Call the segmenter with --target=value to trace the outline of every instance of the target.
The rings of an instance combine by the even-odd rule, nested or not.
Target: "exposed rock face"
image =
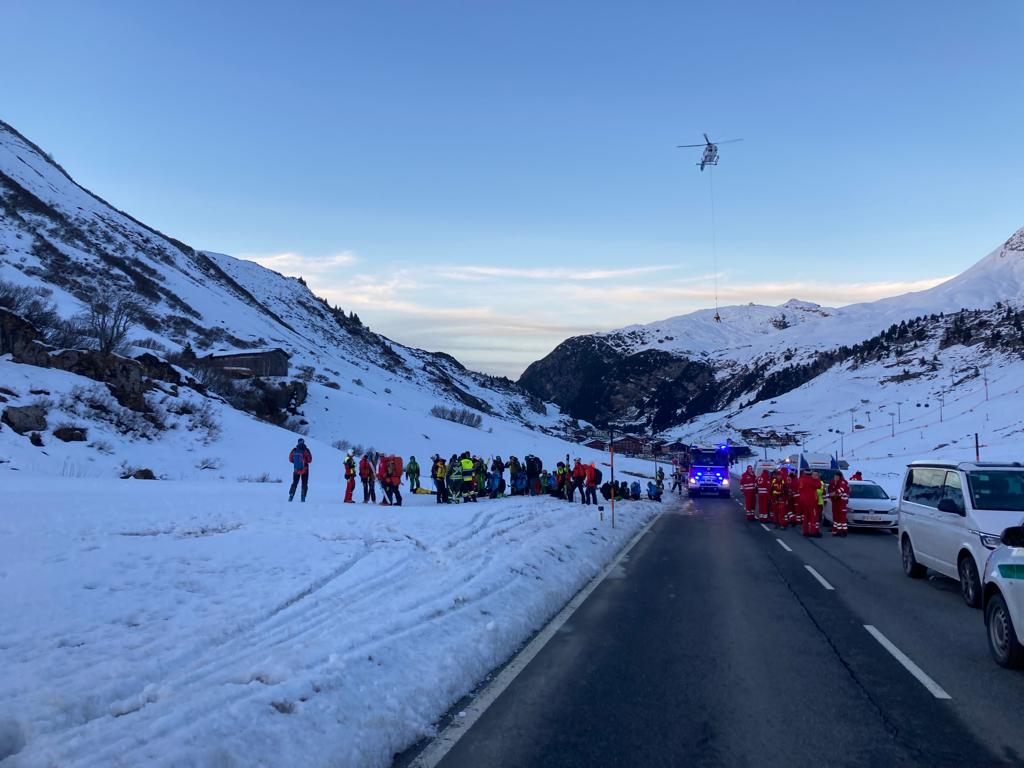
[[[45,430],[47,426],[45,409],[39,406],[33,406],[17,407],[11,406],[4,409],[2,421],[7,424],[17,433],[23,434]]]
[[[573,416],[604,427],[611,422],[631,427],[660,430],[712,409],[717,400],[713,369],[709,364],[657,350],[647,350],[634,354],[627,354],[616,349],[601,336],[585,336],[568,339],[544,358],[528,367],[518,383],[537,397],[553,401]]]
[[[53,436],[65,442],[81,442],[87,440],[87,431],[85,428],[73,427],[62,427],[53,431]]]
[[[112,394],[122,406],[139,411],[147,409],[144,398],[145,386],[142,366],[134,360],[113,355],[105,356],[95,351],[73,350],[64,350],[49,355],[52,367],[78,374],[94,380],[107,383]]]

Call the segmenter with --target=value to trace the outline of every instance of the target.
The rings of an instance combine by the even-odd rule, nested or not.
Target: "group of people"
[[[467,451],[453,455],[446,461],[437,453],[431,458],[430,473],[437,503],[475,502],[482,496],[493,499],[506,494],[528,496],[549,495],[572,502],[577,496],[584,505],[598,504],[597,492],[606,500],[641,499],[640,482],[604,482],[602,470],[592,462],[585,465],[579,457],[570,465],[568,461],[557,461],[553,471],[546,470],[540,457],[528,455],[522,460],[513,455],[505,462],[499,455],[491,459],[489,465],[481,458]],[[377,503],[377,484],[381,489],[381,505],[402,505],[401,482],[406,478],[410,493],[430,493],[420,486],[421,469],[414,455],[405,463],[401,456],[367,453],[357,461],[353,450],[348,450],[344,462],[345,494],[343,503],[355,503],[356,479],[362,483],[362,503]],[[306,500],[312,454],[300,437],[288,456],[294,470],[288,498],[292,501],[297,489],[301,484],[301,502]],[[654,480],[647,483],[647,498],[661,502],[664,485],[664,471],[658,467]]]
[[[826,487],[818,472],[803,469],[798,476],[785,467],[772,471],[763,469],[760,475],[756,475],[752,465],[748,465],[740,480],[747,520],[756,520],[763,523],[774,522],[776,529],[784,529],[791,525],[800,526],[804,537],[821,537],[821,521],[826,495],[830,498],[833,522],[832,536],[844,537],[848,534],[847,507],[849,496],[849,486],[842,473],[837,471]]]

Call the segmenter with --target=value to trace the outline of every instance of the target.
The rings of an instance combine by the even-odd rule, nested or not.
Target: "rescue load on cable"
[[[718,145],[726,143],[742,142],[742,138],[731,139],[718,142],[712,142],[707,133],[703,133],[705,141],[703,144],[677,145],[677,148],[686,148],[703,147],[702,159],[697,163],[702,173],[705,167],[711,168],[718,165],[719,157]],[[722,320],[719,312],[717,282],[718,282],[717,253],[715,226],[715,215],[713,175],[709,169],[709,185],[711,205],[711,216],[714,286],[714,297],[715,309],[714,320],[720,323]]]

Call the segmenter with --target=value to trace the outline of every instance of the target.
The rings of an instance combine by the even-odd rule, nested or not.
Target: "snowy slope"
[[[794,299],[775,307],[754,304],[724,307],[720,310],[721,322],[715,322],[713,310],[702,310],[645,325],[631,326],[597,335],[612,341],[618,349],[632,353],[654,348],[686,356],[705,356],[716,360],[747,363],[762,355],[775,353],[788,348],[809,351],[856,343],[872,336],[894,323],[922,315],[953,312],[962,309],[989,309],[999,302],[1024,300],[1024,229],[1020,229],[998,248],[961,274],[933,288],[870,302],[830,308]]]
[[[447,355],[406,348],[374,333],[312,294],[302,281],[226,255],[197,251],[142,224],[79,186],[39,148],[5,124],[0,123],[0,280],[47,290],[64,318],[79,313],[97,290],[114,287],[130,293],[143,304],[145,317],[132,331],[132,338],[165,353],[179,352],[187,342],[201,355],[280,347],[289,353],[292,374],[304,367],[312,378],[309,398],[300,415],[310,435],[328,445],[340,441],[384,448],[382,435],[407,434],[410,447],[422,453],[442,448],[434,441],[455,434],[470,442],[488,429],[524,435],[524,445],[544,436],[526,436],[532,430],[563,433],[568,425],[556,406],[546,406],[506,380],[471,372]],[[136,440],[123,456],[121,442],[113,441],[117,459],[81,452],[81,446],[47,446],[47,451],[25,451],[24,439],[0,427],[0,459],[18,458],[19,469],[55,474],[69,471],[96,474],[122,461],[141,462],[139,456],[154,456],[154,472],[181,475],[181,463],[167,460]],[[16,395],[6,399],[8,405],[31,405],[33,389],[49,389],[48,375],[0,361]],[[422,419],[436,405],[477,411],[486,419],[480,431],[429,418],[427,430]],[[199,450],[172,431],[159,437],[167,454]],[[69,382],[58,376],[63,393],[95,382]],[[221,439],[220,454],[232,453],[225,446],[235,442],[228,430]],[[79,417],[80,424],[102,432],[102,424]],[[263,441],[260,448],[275,457],[280,453]],[[70,451],[73,470],[63,464]],[[294,439],[277,435],[277,444]],[[487,440],[477,440],[485,454]]]

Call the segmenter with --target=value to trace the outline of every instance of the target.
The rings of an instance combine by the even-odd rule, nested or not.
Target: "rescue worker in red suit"
[[[756,496],[756,478],[752,466],[748,465],[745,472],[741,475],[741,483],[740,487],[744,497],[745,511],[747,520],[755,520]]]
[[[821,487],[821,481],[812,476],[810,472],[803,470],[799,478],[799,497],[798,504],[799,514],[802,518],[802,534],[806,537],[820,537],[820,522],[817,518],[817,512],[818,494]]]
[[[786,518],[789,525],[795,526],[797,523],[798,478],[795,471],[791,472],[787,471],[786,496],[787,494]]]
[[[769,521],[770,486],[771,482],[768,470],[766,468],[756,480],[756,489],[758,513],[758,520],[765,522]]]
[[[346,482],[346,487],[344,503],[354,503],[353,494],[355,486],[355,481],[357,472],[356,465],[353,454],[353,450],[349,450],[344,463],[344,475]]]
[[[851,476],[851,480],[861,481],[863,480],[862,473],[858,470]]]
[[[832,536],[846,537],[848,532],[847,507],[849,496],[849,486],[840,471],[829,483],[829,495],[831,500],[833,525]]]
[[[786,481],[787,469],[782,469],[773,474],[771,481],[771,495],[772,511],[775,527],[784,529],[786,526],[786,510],[788,503]]]

